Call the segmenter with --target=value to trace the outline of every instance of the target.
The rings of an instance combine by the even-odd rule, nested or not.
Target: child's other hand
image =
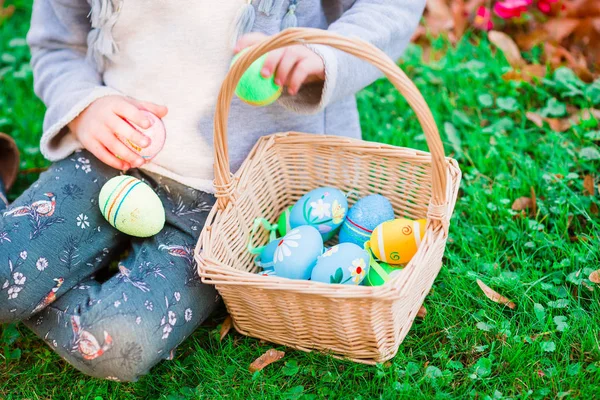
[[[144,148],[150,145],[150,139],[129,124],[124,119],[144,129],[150,128],[151,123],[145,116],[142,110],[147,110],[162,118],[168,113],[167,107],[147,102],[138,101],[133,99],[120,96],[107,96],[96,100],[87,107],[81,114],[68,124],[69,128],[85,148],[106,164],[116,169],[125,170],[142,166],[146,162],[143,158],[130,149],[118,139],[117,134]]]
[[[305,46],[301,45],[294,45],[270,52],[266,59],[261,73],[264,77],[268,77],[275,73],[275,84],[286,86],[289,94],[296,95],[304,83],[317,82],[325,80],[325,67],[322,58]],[[252,46],[266,39],[268,36],[264,34],[255,32],[244,35],[239,40],[234,50],[236,54],[245,48]]]

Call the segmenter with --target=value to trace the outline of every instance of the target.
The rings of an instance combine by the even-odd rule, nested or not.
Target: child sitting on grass
[[[212,140],[214,107],[220,86],[234,54],[290,26],[319,28],[369,41],[396,59],[402,53],[419,21],[426,0],[184,0],[180,1],[130,0],[35,0],[29,40],[36,91],[47,107],[41,144],[43,155],[54,164],[24,194],[1,214],[0,232],[0,323],[22,321],[75,368],[94,377],[133,382],[161,360],[173,357],[173,350],[206,319],[220,300],[214,288],[199,282],[192,250],[214,201]],[[276,82],[287,87],[287,91],[273,106],[252,107],[234,98],[229,125],[231,167],[235,172],[260,136],[276,132],[295,131],[361,137],[354,94],[380,76],[378,71],[360,60],[328,47],[296,45],[271,53],[264,65],[263,76],[275,74]],[[158,235],[145,239],[128,237],[111,227],[101,215],[97,198],[103,184],[124,171],[151,184],[166,208],[166,226]],[[163,150],[149,163],[119,141],[117,134],[145,148],[150,140],[123,119],[146,129],[151,125],[141,110],[148,110],[164,120],[168,136]],[[122,254],[124,246],[130,251],[118,264],[119,272],[102,280],[97,275]]]

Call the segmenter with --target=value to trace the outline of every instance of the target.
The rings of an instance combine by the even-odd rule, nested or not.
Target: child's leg
[[[158,192],[166,207],[167,223],[163,231],[153,238],[133,241],[133,252],[119,265],[120,273],[102,284],[92,281],[85,282],[81,287],[74,288],[42,313],[25,322],[37,335],[41,337],[66,360],[81,371],[94,377],[125,381],[134,381],[162,359],[168,358],[174,348],[193,332],[214,309],[218,302],[218,297],[214,287],[201,284],[197,275],[193,252],[199,232],[204,223],[210,207],[214,201],[212,196],[195,192],[192,199],[185,193],[166,187]]]
[[[103,184],[119,172],[100,162],[87,152],[79,152],[66,159],[55,164],[47,171],[20,197],[8,208],[0,212],[0,323],[17,321],[28,318],[41,310],[69,289],[107,263],[125,237],[109,225],[102,216],[98,207],[98,194]]]

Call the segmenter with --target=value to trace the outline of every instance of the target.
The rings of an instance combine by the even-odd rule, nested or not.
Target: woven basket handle
[[[223,83],[219,94],[215,113],[214,128],[215,185],[219,208],[224,209],[229,201],[233,199],[233,179],[230,171],[227,138],[227,123],[232,99],[238,82],[246,69],[257,59],[264,54],[282,47],[293,45],[315,44],[328,45],[348,53],[368,62],[380,69],[406,99],[416,114],[423,130],[432,156],[432,206],[443,206],[446,201],[446,169],[444,149],[437,127],[430,109],[420,92],[414,84],[390,57],[374,46],[364,41],[335,34],[320,29],[304,28],[293,28],[285,30],[254,46],[241,56],[228,73]]]

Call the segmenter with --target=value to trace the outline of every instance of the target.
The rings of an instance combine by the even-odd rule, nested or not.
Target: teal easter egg
[[[395,218],[393,207],[389,200],[382,195],[374,194],[360,199],[351,207],[341,228],[339,238],[339,243],[353,243],[361,247],[364,247],[365,242],[369,241],[373,230],[379,225],[384,222],[392,220]]]
[[[161,200],[147,184],[131,176],[124,175],[111,178],[102,188],[99,195],[99,204],[100,210],[105,219],[116,229],[130,236],[143,237],[150,237],[161,231],[165,223],[165,212]]]
[[[291,229],[290,224],[290,214],[292,207],[289,207],[279,216],[277,227],[278,225],[278,232],[281,237],[285,236],[290,229]]]
[[[274,260],[275,251],[281,239],[277,239],[270,242],[262,251],[257,261],[257,265],[264,270],[271,270],[275,267],[273,262]]]
[[[274,254],[274,269],[277,276],[292,279],[309,279],[313,268],[318,258],[322,253],[323,247],[323,240],[317,229],[311,226],[305,225],[293,229],[284,237],[278,240],[278,244]]]
[[[401,266],[396,265],[392,266],[384,262],[375,263],[375,265],[371,264],[367,275],[362,283],[365,286],[380,286],[384,284],[391,279],[402,270]]]
[[[295,228],[304,225],[314,226],[321,234],[325,242],[332,238],[345,219],[348,208],[347,200],[344,194],[338,189],[330,187],[323,187],[311,191],[305,194],[292,208],[290,212],[289,223],[291,228]]]
[[[318,259],[311,276],[311,280],[319,282],[337,284],[359,285],[362,282],[369,271],[369,264],[370,258],[368,252],[355,244],[349,243],[342,243],[331,248],[321,255]]]

